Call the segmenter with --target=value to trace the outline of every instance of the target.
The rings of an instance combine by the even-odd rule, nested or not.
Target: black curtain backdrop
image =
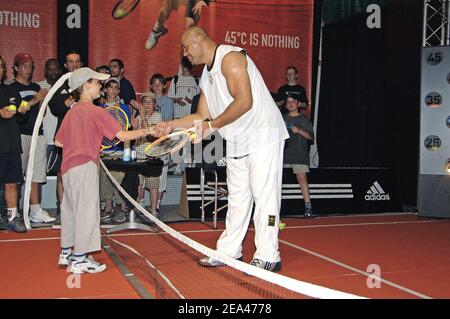
[[[89,48],[88,43],[89,39],[88,34],[89,26],[88,22],[89,18],[89,0],[58,0],[57,5],[57,55],[62,67],[65,62],[65,58],[66,54],[72,51],[76,51],[80,53],[83,64],[83,66],[88,66],[88,56]],[[80,21],[80,27],[74,28],[69,27],[67,23],[67,19],[74,12],[67,9],[70,5],[75,5],[79,7],[81,20]]]
[[[420,53],[423,3],[419,0],[400,0],[382,8],[381,29],[369,29],[366,25],[367,13],[326,25],[324,29],[323,46],[322,78],[319,105],[317,140],[321,167],[391,167],[403,205],[416,205],[417,188],[420,82]]]

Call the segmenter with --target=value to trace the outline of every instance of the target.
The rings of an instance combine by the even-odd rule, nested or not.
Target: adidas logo
[[[385,192],[381,186],[376,180],[367,192],[365,196],[365,200],[368,201],[386,201],[390,200],[390,195],[385,193]]]
[[[224,157],[218,161],[217,162],[217,166],[227,166],[226,157]]]

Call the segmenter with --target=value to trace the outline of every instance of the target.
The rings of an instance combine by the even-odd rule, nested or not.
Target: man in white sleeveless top
[[[157,124],[161,133],[167,134],[176,128],[188,128],[193,126],[195,121],[202,121],[203,138],[217,129],[226,142],[227,166],[228,208],[226,219],[226,228],[217,242],[217,250],[235,259],[242,259],[242,243],[248,228],[254,202],[255,206],[254,217],[256,251],[251,264],[255,266],[275,272],[281,270],[281,261],[278,245],[279,218],[281,197],[284,140],[289,136],[280,112],[254,63],[243,49],[227,45],[217,45],[199,26],[188,28],[184,33],[181,40],[184,54],[193,65],[205,64],[200,83],[201,92],[197,112],[183,118]],[[199,262],[202,266],[217,267],[225,264],[210,258],[203,258]]]

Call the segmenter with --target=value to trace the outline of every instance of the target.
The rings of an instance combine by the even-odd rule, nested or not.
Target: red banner
[[[0,54],[5,58],[8,69],[8,79],[12,79],[13,75],[12,68],[14,56],[19,53],[27,53],[33,56],[35,63],[35,70],[32,82],[37,82],[44,79],[44,65],[47,58],[56,58],[56,0],[46,0],[44,6],[42,1],[30,0],[13,1],[9,0],[0,0]]]
[[[299,70],[299,81],[306,89],[309,99],[311,84],[313,18],[314,0],[272,0],[268,1],[250,0],[241,1],[227,0],[210,1],[208,6],[202,8],[198,24],[206,30],[213,40],[218,43],[229,44],[245,48],[260,70],[270,90],[274,92],[285,83],[285,67],[294,64]],[[200,1],[174,0],[121,1],[98,0],[90,2],[89,36],[89,60],[92,68],[106,63],[113,58],[123,59],[125,66],[125,75],[133,84],[137,92],[143,92],[149,89],[149,78],[155,73],[161,73],[168,78],[178,73],[181,55],[180,37],[186,26],[186,7],[189,2],[197,3]],[[167,33],[159,38],[155,46],[146,50],[146,42],[163,6],[166,10],[164,16]],[[201,75],[201,69],[195,68],[196,75]]]

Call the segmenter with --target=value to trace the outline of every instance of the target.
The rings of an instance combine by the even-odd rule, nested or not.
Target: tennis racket
[[[117,20],[121,19],[125,17],[131,13],[136,7],[139,2],[139,0],[121,0],[117,2],[117,3],[113,8],[112,13],[112,17]]]
[[[115,106],[110,106],[105,108],[106,111],[112,116],[116,119],[121,126],[123,131],[127,131],[129,127],[129,122],[127,114],[119,107]],[[104,150],[112,147],[120,143],[121,141],[117,138],[112,139],[114,140],[110,140],[105,137],[104,137],[102,142],[101,149],[102,150]]]
[[[144,152],[146,156],[151,157],[159,157],[168,154],[172,154],[179,150],[189,141],[189,142],[195,139],[197,135],[198,128],[193,127],[188,129],[179,131],[163,136],[152,142],[145,148]]]

